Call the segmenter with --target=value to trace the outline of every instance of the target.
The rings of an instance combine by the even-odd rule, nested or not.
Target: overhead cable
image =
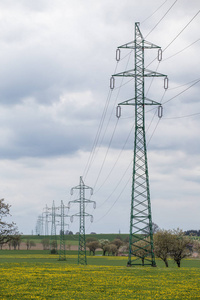
[[[165,0],[152,14],[143,21],[140,23],[142,24],[148,20],[150,18],[163,6],[168,0]]]
[[[195,15],[184,27],[175,37],[163,50],[163,52],[166,51],[167,48],[177,39],[180,35],[189,25],[197,16],[200,12],[200,9]]]
[[[147,36],[151,35],[150,34],[160,23],[168,13],[176,3],[178,0],[175,0],[174,2],[163,16],[156,24],[152,29],[146,36],[145,38],[146,40]]]

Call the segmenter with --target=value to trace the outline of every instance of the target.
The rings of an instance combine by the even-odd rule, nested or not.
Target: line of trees
[[[154,234],[154,250],[155,256],[163,260],[167,268],[168,266],[168,258],[172,258],[179,268],[181,264],[181,260],[191,255],[194,251],[200,253],[200,242],[195,240],[190,237],[185,235],[183,231],[179,229],[173,230],[159,230]],[[90,251],[90,255],[95,255],[97,249],[102,249],[102,255],[116,255],[128,252],[128,240],[123,241],[119,238],[116,239],[110,242],[109,240],[105,239],[98,240],[94,238],[87,238],[86,245]],[[148,244],[143,241],[139,241],[133,246],[138,248],[137,254],[141,259],[143,264],[148,251],[147,252],[145,247]]]
[[[200,236],[200,230],[188,230],[184,232],[185,235],[194,236]]]
[[[158,226],[154,223],[154,249],[156,257],[162,259],[168,268],[168,259],[170,258],[174,260],[179,268],[181,264],[181,260],[191,255],[193,251],[200,252],[200,244],[199,240],[195,240],[192,236],[199,236],[200,231],[193,230],[189,230],[185,232],[179,229],[173,230],[160,230]],[[10,205],[5,203],[4,199],[0,199],[0,246],[1,250],[4,244],[8,244],[10,250],[12,246],[15,250],[20,248],[21,238],[21,234],[19,233],[15,223],[9,223],[4,220],[7,216],[10,216]],[[90,252],[94,256],[97,249],[102,249],[103,256],[107,255],[117,255],[121,252],[124,253],[128,251],[128,240],[121,241],[120,234],[117,238],[110,242],[110,241],[106,239],[102,239],[98,240],[95,238],[91,237],[87,239],[86,244]],[[137,252],[143,263],[148,251],[147,252],[143,244],[145,241],[139,241],[132,247],[137,247],[138,251]],[[28,239],[27,239],[26,244],[28,250],[36,244]],[[49,248],[49,240],[43,240],[43,245],[44,249]]]
[[[98,249],[102,249],[103,253],[102,253],[104,257],[106,254],[111,255],[118,255],[120,247],[124,244],[122,240],[117,238],[110,242],[108,239],[102,239],[98,240],[94,238],[88,238],[86,242],[86,246],[87,246],[90,252],[90,255],[95,255],[96,250]]]

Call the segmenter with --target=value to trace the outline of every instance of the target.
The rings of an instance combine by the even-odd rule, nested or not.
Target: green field
[[[16,251],[2,250],[0,253],[0,277],[1,281],[0,288],[1,299],[8,299],[12,300],[19,299],[85,299],[167,299],[200,299],[200,260],[196,259],[191,259],[183,260],[181,268],[177,268],[173,261],[169,261],[169,268],[165,268],[163,262],[157,259],[157,268],[147,267],[136,267],[126,268],[127,257],[97,256],[88,257],[88,266],[77,266],[77,255],[68,255],[75,252],[68,252],[67,261],[59,261],[57,255],[51,255],[46,251],[39,251],[33,250],[25,251]]]
[[[127,234],[86,234],[85,237],[87,241],[87,238],[94,238],[98,240],[103,239],[109,239],[107,240],[112,241],[115,239],[120,237],[122,240],[126,240],[124,239],[130,236]],[[41,243],[41,242],[43,238],[44,240],[45,236],[32,235],[22,235],[22,241],[25,242],[26,242],[27,239],[34,241],[36,243]],[[65,235],[66,243],[70,243],[72,245],[77,245],[79,240],[79,235]],[[58,234],[57,239],[58,242],[60,238],[60,237]],[[51,237],[52,236],[49,236],[49,240]]]

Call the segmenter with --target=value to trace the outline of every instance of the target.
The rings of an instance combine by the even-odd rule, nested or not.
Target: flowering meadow
[[[196,268],[195,264],[191,267],[186,267],[178,268],[174,266],[169,268],[159,267],[154,268],[150,267],[138,267],[126,268],[126,258],[110,257],[93,257],[92,264],[85,266],[79,266],[75,264],[76,257],[69,256],[66,261],[59,261],[57,256],[45,254],[15,255],[13,250],[10,254],[5,254],[0,253],[0,300],[8,299],[13,300],[20,299],[78,299],[152,299],[185,299],[200,299],[200,262]],[[116,266],[114,262],[121,261],[125,266]]]

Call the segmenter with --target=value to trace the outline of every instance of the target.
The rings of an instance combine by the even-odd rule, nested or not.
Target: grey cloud
[[[104,0],[99,2],[88,0],[84,2],[79,0],[71,1],[21,1],[2,0],[0,4],[1,13],[0,30],[0,120],[1,138],[0,145],[2,194],[13,204],[13,208],[28,199],[28,210],[37,206],[37,214],[44,201],[48,200],[51,206],[53,199],[60,199],[66,197],[67,189],[76,184],[84,168],[95,138],[109,90],[109,79],[116,66],[115,57],[116,47],[134,39],[134,22],[141,21],[141,30],[145,37],[162,17],[171,3],[167,2],[159,11],[144,22],[160,5],[160,1],[156,0],[152,3],[142,0],[139,6],[137,1]],[[157,127],[158,118],[153,118],[154,111],[146,115],[147,127],[147,139],[151,139],[148,148],[148,152],[152,190],[156,204],[154,208],[156,218],[162,227],[164,223],[165,209],[177,198],[179,210],[184,216],[186,197],[182,190],[184,184],[191,193],[193,202],[197,201],[199,193],[198,189],[190,189],[190,184],[198,183],[198,176],[183,176],[180,169],[183,164],[185,173],[192,174],[198,163],[199,143],[198,139],[199,117],[195,118],[167,120],[163,118]],[[163,62],[151,64],[148,68],[169,75],[169,88],[182,85],[199,77],[199,67],[198,43],[165,62],[165,58],[179,51],[197,39],[199,19],[195,19],[191,24],[163,54]],[[86,184],[92,185],[98,175],[116,123],[115,110],[116,104],[134,96],[134,80],[128,84],[119,80],[117,84],[118,89],[113,91],[99,141],[101,145],[88,173]],[[151,33],[146,39],[165,48],[180,31],[198,9],[198,1],[193,1],[193,6],[186,1],[177,1],[176,5]],[[123,107],[122,117],[118,122],[117,128],[100,177],[99,185],[103,182],[116,160],[134,123],[134,108]],[[164,105],[164,118],[178,117],[200,111],[199,100],[199,84]],[[100,205],[107,197],[132,159],[134,130],[132,130],[130,137],[112,175],[95,197]],[[127,224],[123,228],[124,232],[128,232],[128,220],[131,188],[129,185],[113,210],[102,222],[112,224],[113,232],[119,229],[118,219],[112,217],[125,207],[122,223]],[[159,102],[163,96],[163,82],[159,81],[146,82],[146,90],[149,98]],[[107,211],[115,200],[115,196],[121,192],[123,185],[131,175],[131,170],[123,182],[119,183],[116,193],[101,210],[97,210],[97,219]],[[118,70],[133,67],[134,56],[130,56],[128,65],[128,51],[123,51],[122,59],[118,64]],[[184,88],[166,91],[163,102],[177,94]],[[158,54],[153,51],[146,56],[145,64],[150,63]],[[108,229],[102,223],[93,224],[101,232]],[[29,233],[35,226],[36,219],[24,229]],[[176,215],[169,225],[165,222],[166,227],[175,225]],[[186,224],[184,218],[180,216],[180,226]],[[34,189],[34,193],[30,195],[30,189]]]

